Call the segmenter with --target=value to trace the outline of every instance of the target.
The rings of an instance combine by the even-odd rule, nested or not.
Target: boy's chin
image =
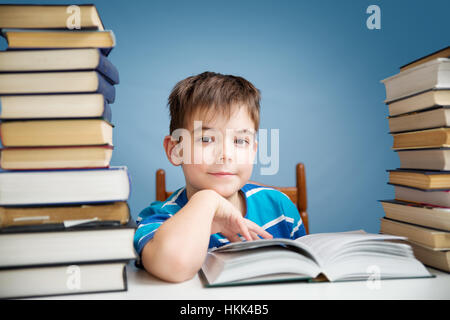
[[[216,186],[212,186],[209,188],[207,189],[211,189],[215,191],[223,197],[225,198],[229,198],[230,197],[234,194],[239,191],[240,187],[241,186],[235,185],[214,185]]]

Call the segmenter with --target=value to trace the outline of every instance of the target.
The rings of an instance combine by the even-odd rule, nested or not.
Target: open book
[[[361,231],[355,232],[327,233],[307,235],[294,240],[280,238],[231,243],[209,251],[201,270],[207,282],[206,286],[218,286],[294,280],[307,280],[318,279],[324,276],[330,281],[338,281],[405,278],[428,277],[432,276],[420,261],[414,257],[411,247],[405,243],[385,241],[386,240],[403,240],[407,238],[389,235],[371,234]]]

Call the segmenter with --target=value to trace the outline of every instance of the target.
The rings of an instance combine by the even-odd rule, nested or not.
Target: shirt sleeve
[[[290,235],[290,238],[293,239],[306,235],[306,231],[302,220],[296,205],[286,196],[282,196],[280,199],[280,205],[283,213],[288,219],[292,219],[292,227]]]
[[[156,231],[160,226],[164,222],[172,216],[172,214],[158,210],[160,206],[161,202],[154,202],[148,207],[141,211],[137,223],[137,228],[134,237],[134,247],[140,258],[142,250],[147,243],[153,238]]]

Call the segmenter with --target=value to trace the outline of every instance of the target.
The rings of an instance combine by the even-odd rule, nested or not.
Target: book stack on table
[[[135,258],[133,243],[134,228],[127,203],[130,192],[130,178],[126,166],[110,167],[113,148],[113,128],[110,104],[115,100],[115,87],[119,82],[119,73],[108,57],[115,44],[113,31],[105,30],[95,5],[0,5],[0,29],[8,44],[7,50],[0,52],[0,135],[2,144],[0,182],[0,298],[8,298],[127,290],[125,267],[128,261]]]
[[[389,184],[393,185],[395,190],[395,199],[381,201],[386,216],[381,220],[381,233],[406,236],[414,250],[415,256],[425,264],[446,271],[450,271],[450,79],[450,46],[401,67],[399,73],[383,80],[386,88],[386,101],[389,111],[389,128],[393,138],[393,150],[399,155],[400,168],[389,171]]]

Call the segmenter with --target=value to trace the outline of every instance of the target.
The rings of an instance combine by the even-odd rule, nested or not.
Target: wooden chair
[[[306,179],[304,164],[299,162],[296,166],[296,187],[284,187],[268,186],[272,188],[276,189],[282,192],[288,196],[294,204],[296,204],[302,219],[307,234],[309,234],[309,227],[307,209],[307,202]],[[166,184],[165,171],[162,169],[158,169],[156,173],[156,201],[164,201],[173,193],[166,190]],[[263,186],[267,186],[267,185],[252,181],[249,181],[249,183],[257,184]]]

